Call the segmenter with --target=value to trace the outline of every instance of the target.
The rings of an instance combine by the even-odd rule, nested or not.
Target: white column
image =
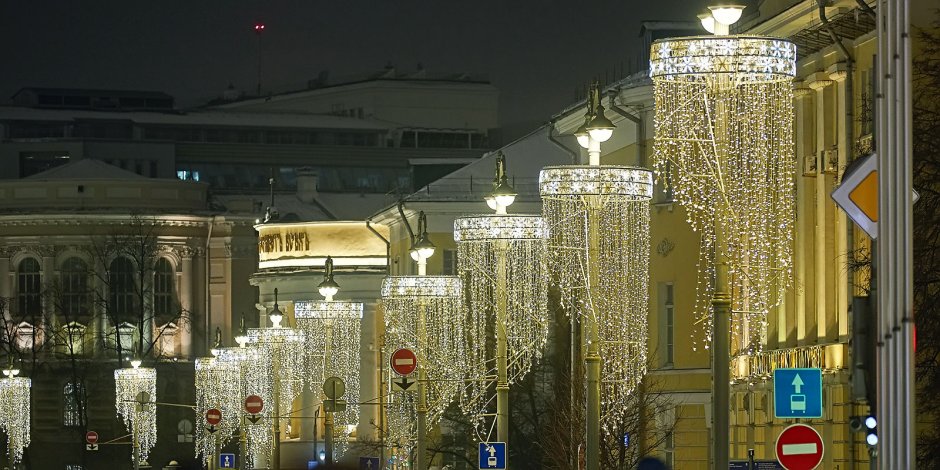
[[[181,328],[180,332],[181,350],[181,354],[185,357],[192,357],[193,353],[192,348],[192,333],[196,328],[192,323],[194,318],[193,313],[194,302],[193,299],[193,254],[190,250],[186,250],[181,255],[181,268],[177,275],[177,285],[180,303],[184,318],[188,322],[189,328]]]
[[[836,322],[839,340],[845,342],[848,338],[848,307],[849,303],[848,294],[848,263],[849,249],[846,212],[840,210],[834,210],[834,244],[836,265],[835,270],[835,306]],[[836,186],[841,183],[842,175],[853,151],[852,143],[848,137],[851,133],[850,129],[855,123],[848,120],[846,116],[851,116],[847,107],[851,98],[847,94],[848,66],[844,63],[840,62],[829,68],[829,76],[836,84],[836,107],[833,119],[837,122],[836,131],[836,140],[838,144],[838,166],[835,182]]]
[[[824,152],[827,148],[826,103],[826,88],[833,83],[825,72],[819,72],[808,78],[809,87],[816,91],[815,111],[816,152],[818,173],[815,183],[815,223],[814,236],[815,292],[816,338],[817,342],[825,342],[827,338],[827,287],[826,212],[826,204],[829,198],[824,172],[826,167]]]
[[[806,316],[806,290],[808,289],[806,244],[809,231],[811,227],[809,215],[806,210],[806,201],[809,191],[808,184],[812,181],[803,176],[804,157],[807,156],[808,140],[811,136],[806,134],[807,120],[806,106],[811,102],[812,90],[795,84],[796,152],[798,170],[796,177],[796,212],[794,262],[794,299],[792,311],[792,316],[788,314],[786,320],[796,329],[795,344],[786,344],[791,347],[805,342],[808,330],[808,320]],[[784,329],[784,335],[789,331]]]

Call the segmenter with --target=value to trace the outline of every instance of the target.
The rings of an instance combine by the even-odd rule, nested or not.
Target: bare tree
[[[940,17],[934,21],[934,30],[921,29],[916,36],[919,53],[913,57],[913,115],[914,185],[921,198],[914,206],[913,258],[914,262],[914,308],[917,333],[916,378],[918,387],[917,412],[919,417],[918,462],[918,468],[940,469],[940,393],[936,393],[940,386],[940,32]]]

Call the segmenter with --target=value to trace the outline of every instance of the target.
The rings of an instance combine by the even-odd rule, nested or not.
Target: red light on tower
[[[261,34],[264,30],[265,29],[265,25],[262,23],[257,23],[254,25],[254,29],[257,34]]]

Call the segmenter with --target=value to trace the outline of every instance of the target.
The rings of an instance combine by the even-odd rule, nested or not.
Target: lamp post
[[[495,214],[461,217],[454,221],[454,237],[458,247],[458,268],[467,290],[468,313],[464,328],[469,344],[477,346],[468,350],[470,360],[467,377],[468,385],[461,397],[461,405],[479,427],[485,428],[484,417],[492,400],[491,389],[495,370],[496,412],[496,441],[509,443],[509,385],[526,374],[540,356],[548,336],[546,242],[548,231],[542,218],[534,215],[508,215],[506,210],[514,201],[517,194],[509,183],[505,168],[505,158],[500,152],[498,156],[494,191],[484,199]],[[484,347],[495,331],[496,351]]]
[[[704,28],[716,35],[658,40],[651,47],[650,74],[653,80],[656,105],[655,164],[660,175],[672,185],[676,199],[686,209],[691,225],[701,236],[696,324],[705,325],[712,353],[713,381],[713,460],[716,469],[729,467],[729,400],[732,333],[738,349],[734,355],[743,359],[760,351],[767,326],[766,314],[780,302],[790,282],[792,231],[794,217],[792,128],[793,94],[790,82],[795,73],[796,47],[785,40],[755,36],[728,35],[729,26],[740,18],[743,5],[711,6],[710,13],[699,15]],[[739,371],[747,373],[747,362],[738,363]]]
[[[278,290],[274,289],[274,305],[268,316],[272,323],[270,328],[248,328],[248,342],[257,352],[256,361],[246,378],[251,388],[258,390],[257,394],[266,401],[273,403],[268,432],[272,437],[270,452],[270,466],[275,470],[280,470],[280,456],[281,422],[284,418],[281,413],[282,401],[290,407],[293,399],[302,388],[303,380],[303,353],[304,337],[303,332],[297,329],[280,326],[284,316],[277,303]],[[259,450],[254,455],[258,456],[263,455],[263,451]],[[261,436],[255,436],[257,442],[261,443]]]
[[[405,347],[416,352],[418,377],[415,392],[403,391],[391,394],[397,406],[390,410],[389,419],[400,426],[389,426],[392,432],[409,447],[413,428],[416,435],[416,468],[426,469],[426,436],[429,427],[437,422],[447,405],[456,397],[466,362],[466,346],[461,320],[464,316],[461,280],[455,276],[426,276],[428,258],[434,254],[435,247],[428,237],[426,217],[422,211],[419,215],[418,236],[412,245],[411,254],[418,267],[418,276],[389,276],[384,279],[381,292],[385,313],[387,337],[386,347],[394,348],[386,353]],[[410,393],[416,393],[418,397],[412,398]]]
[[[326,460],[328,464],[333,463],[338,454],[342,454],[346,447],[350,431],[349,426],[359,422],[360,331],[364,305],[360,303],[334,300],[341,286],[334,279],[332,258],[327,256],[323,280],[318,286],[318,291],[326,299],[322,301],[297,301],[294,305],[297,327],[305,333],[306,376],[308,380],[308,390],[317,392],[328,377],[340,377],[344,385],[346,399],[332,398],[330,409],[324,406],[325,422],[331,427],[339,424],[341,432],[327,432],[325,436]],[[340,439],[339,443],[333,442],[337,434]]]
[[[211,351],[212,357],[196,358],[195,363],[195,410],[198,423],[196,429],[196,449],[203,455],[203,461],[211,469],[216,467],[220,448],[230,440],[240,423],[237,417],[241,416],[242,400],[239,393],[241,384],[241,364],[236,361],[228,360],[221,343],[221,335],[219,330],[216,343]],[[222,420],[218,425],[208,426],[202,421],[209,409],[218,409],[222,414]]]
[[[579,131],[579,143],[589,150],[589,165],[545,167],[540,174],[540,191],[543,201],[543,213],[550,232],[549,245],[550,265],[557,276],[563,305],[571,319],[573,333],[579,325],[582,330],[579,346],[573,337],[572,350],[583,350],[586,369],[586,430],[585,455],[588,470],[598,470],[600,466],[600,444],[602,429],[619,421],[627,408],[629,396],[642,379],[646,369],[649,248],[649,203],[652,193],[652,175],[648,169],[620,166],[600,165],[600,143],[611,137],[613,126],[603,115],[597,82],[592,86],[585,126]],[[572,374],[572,395],[578,377]],[[572,370],[578,370],[573,353]]]
[[[114,373],[116,390],[116,408],[118,416],[122,418],[126,428],[131,431],[133,444],[133,461],[135,470],[139,468],[141,462],[145,462],[156,441],[156,410],[154,404],[156,400],[156,370],[152,368],[141,368],[142,361],[138,359],[132,359],[130,368],[117,369]]]
[[[17,376],[20,370],[13,365],[12,356],[8,367],[2,370],[3,376],[0,380],[0,428],[7,436],[8,460],[10,470],[15,469],[15,464],[21,460],[24,449],[30,445],[30,397],[31,379]]]
[[[247,331],[245,327],[244,314],[241,316],[239,334],[234,338],[239,347],[221,347],[213,349],[214,362],[228,364],[224,367],[234,368],[236,374],[227,376],[228,380],[235,381],[223,384],[217,382],[208,386],[222,388],[217,393],[226,395],[225,401],[231,400],[229,407],[235,406],[234,410],[227,413],[223,410],[224,415],[235,416],[229,413],[237,413],[238,418],[237,422],[239,434],[240,469],[247,470],[256,466],[249,464],[249,457],[254,454],[253,460],[260,463],[264,460],[263,453],[259,452],[260,448],[265,448],[264,439],[257,441],[252,439],[251,427],[248,423],[244,406],[244,401],[249,395],[260,393],[258,386],[264,381],[254,380],[248,380],[248,376],[258,376],[264,372],[258,370],[258,351],[254,348],[247,347],[249,339]],[[198,394],[200,389],[200,378],[197,366],[197,379],[196,384]],[[262,430],[260,436],[270,436],[269,432]],[[207,374],[206,381],[210,378]]]

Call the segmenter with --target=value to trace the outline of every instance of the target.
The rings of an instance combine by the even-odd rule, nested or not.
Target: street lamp
[[[586,105],[585,121],[583,125],[576,130],[574,134],[580,146],[588,151],[590,165],[600,165],[600,144],[610,139],[616,126],[605,115],[605,110],[601,102],[598,82],[595,80],[592,84]]]
[[[251,328],[247,330],[248,342],[257,352],[256,361],[246,374],[247,387],[261,397],[264,402],[273,404],[267,430],[260,426],[250,426],[249,449],[257,466],[266,456],[270,455],[270,466],[275,470],[280,470],[280,455],[281,425],[288,423],[289,417],[281,414],[281,405],[286,403],[290,411],[293,400],[302,390],[304,381],[304,337],[303,332],[297,329],[280,326],[284,316],[277,303],[278,290],[274,289],[274,304],[268,316],[272,323],[270,328]],[[260,446],[266,441],[271,443],[267,450]],[[260,434],[267,432],[271,437],[270,442]]]
[[[273,443],[269,425],[262,424],[256,425],[248,423],[243,405],[245,398],[251,395],[260,395],[267,378],[267,372],[259,369],[259,351],[255,348],[246,346],[248,342],[247,331],[244,326],[244,318],[242,318],[240,334],[236,338],[243,338],[238,347],[223,347],[218,349],[215,359],[218,363],[226,363],[237,372],[233,382],[225,384],[219,392],[229,394],[225,400],[237,400],[237,415],[228,415],[233,417],[238,416],[240,459],[241,469],[261,468],[269,457]],[[272,414],[266,407],[260,417],[267,418]],[[197,391],[201,388],[197,374]]]
[[[9,365],[2,371],[4,378],[0,378],[0,428],[7,436],[7,442],[9,465],[10,470],[15,468],[15,464],[21,460],[24,449],[30,445],[30,397],[31,379],[23,377],[17,377],[20,371],[15,367],[11,358]]]
[[[389,434],[408,449],[412,446],[413,436],[417,435],[416,468],[426,469],[426,435],[429,428],[438,422],[445,409],[457,395],[466,365],[467,348],[461,321],[465,314],[462,298],[462,281],[456,276],[426,276],[427,259],[436,249],[427,236],[427,221],[422,211],[419,215],[418,238],[410,251],[418,266],[418,276],[389,276],[384,279],[381,288],[386,326],[386,354],[389,358],[397,348],[409,348],[416,353],[418,378],[415,392],[407,391],[393,392],[390,396],[392,403],[389,409]]]
[[[508,185],[504,155],[497,155],[497,168],[493,194],[489,196],[495,203],[496,214],[461,217],[454,221],[454,236],[458,250],[458,269],[467,291],[468,313],[463,328],[466,333],[468,344],[477,346],[468,350],[467,387],[461,397],[461,406],[479,429],[493,429],[484,423],[488,407],[492,400],[492,388],[495,377],[497,442],[509,442],[509,385],[523,377],[540,357],[547,340],[548,329],[547,296],[547,243],[548,231],[542,217],[533,215],[507,215],[506,208],[515,200],[516,192]],[[487,347],[494,332],[496,337],[495,351]]]
[[[586,126],[589,133],[589,165],[545,167],[540,174],[540,191],[543,201],[543,215],[550,231],[549,246],[550,267],[557,276],[563,306],[571,319],[573,334],[579,326],[582,331],[579,345],[572,340],[572,367],[576,366],[578,351],[583,351],[587,374],[586,401],[586,461],[588,470],[599,470],[601,431],[619,422],[629,405],[629,397],[646,372],[649,247],[649,203],[652,193],[652,175],[648,169],[600,164],[600,139],[610,137],[611,125],[592,125],[603,112],[598,86],[595,82],[588,105],[598,112]],[[572,374],[572,395],[578,378]]]
[[[794,219],[793,93],[791,81],[795,73],[796,49],[792,43],[780,39],[755,36],[727,35],[729,26],[741,17],[741,5],[711,7],[711,20],[703,16],[703,27],[712,24],[715,35],[658,40],[651,46],[650,73],[654,86],[656,113],[655,167],[662,180],[672,185],[675,198],[686,210],[693,229],[701,235],[695,323],[705,327],[713,356],[713,419],[715,468],[727,468],[729,456],[729,393],[732,334],[739,358],[759,353],[767,327],[767,312],[778,305],[791,281],[793,223]]]
[[[145,462],[156,441],[157,436],[156,423],[156,410],[154,404],[156,400],[156,370],[152,368],[140,368],[141,361],[138,357],[131,361],[132,367],[114,370],[116,393],[116,410],[119,417],[123,419],[126,428],[130,430],[132,435],[133,449],[132,457],[135,470],[140,466],[141,462]]]
[[[319,293],[326,298],[322,301],[298,301],[293,304],[297,326],[305,335],[305,356],[308,391],[320,394],[322,385],[328,377],[340,377],[345,385],[345,410],[335,412],[325,408],[325,429],[335,431],[326,433],[326,462],[330,464],[345,451],[351,431],[350,427],[359,421],[360,373],[360,333],[364,304],[357,302],[337,301],[333,299],[341,287],[334,279],[332,257],[327,257],[323,281],[318,286]],[[336,409],[335,398],[331,409]]]

